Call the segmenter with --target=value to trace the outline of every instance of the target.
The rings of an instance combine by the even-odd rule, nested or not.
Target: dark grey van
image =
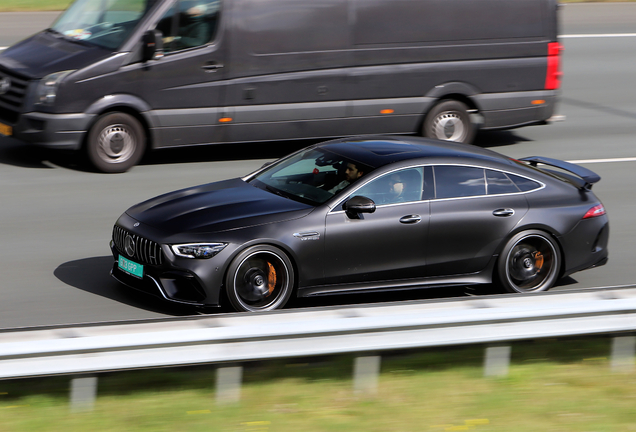
[[[139,161],[145,149],[220,143],[264,141],[382,133],[417,134],[445,140],[471,142],[477,129],[509,128],[546,122],[553,114],[560,78],[560,46],[557,40],[557,0],[76,0],[51,27],[0,53],[0,134],[43,146],[86,151],[89,161],[102,172],[124,172]]]

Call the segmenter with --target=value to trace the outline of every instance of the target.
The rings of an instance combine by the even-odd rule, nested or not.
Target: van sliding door
[[[229,141],[245,141],[321,137],[340,134],[342,129],[341,124],[347,114],[348,87],[345,68],[350,65],[349,44],[348,8],[346,0],[322,0],[318,2],[301,0],[238,0],[235,4],[234,29],[231,52],[232,78],[227,89],[225,104],[232,120],[228,125]]]

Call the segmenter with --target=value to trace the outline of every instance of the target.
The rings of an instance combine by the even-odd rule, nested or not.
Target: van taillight
[[[560,70],[560,51],[562,51],[563,47],[559,42],[552,42],[548,44],[547,71],[545,85],[545,90],[557,90],[560,86],[560,81],[562,73]]]
[[[606,214],[605,208],[602,204],[598,204],[589,209],[583,217],[583,219],[592,218],[600,216]]]

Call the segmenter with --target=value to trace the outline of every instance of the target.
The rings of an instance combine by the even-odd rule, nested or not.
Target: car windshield
[[[316,206],[325,202],[354,182],[370,172],[373,168],[343,156],[321,149],[314,148],[295,153],[277,162],[248,181],[257,187],[293,200]]]
[[[69,39],[114,50],[118,48],[130,35],[141,20],[159,0],[76,0],[56,21],[50,30],[64,36]]]

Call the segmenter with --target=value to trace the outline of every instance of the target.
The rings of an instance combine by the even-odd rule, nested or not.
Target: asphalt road
[[[86,172],[68,155],[41,151],[7,138],[0,139],[0,328],[116,320],[129,320],[194,313],[189,309],[178,308],[130,292],[113,281],[108,274],[111,262],[108,244],[113,223],[124,210],[136,202],[175,189],[246,174],[270,160],[308,143],[256,144],[172,150],[155,153],[141,165],[122,175],[105,175]],[[594,189],[606,206],[611,221],[610,260],[606,266],[576,274],[562,282],[555,290],[636,284],[636,266],[632,263],[636,250],[636,229],[633,223],[636,206],[633,190],[636,185],[636,102],[633,80],[636,75],[636,37],[564,37],[564,84],[559,113],[567,116],[565,121],[553,124],[478,135],[478,144],[514,157],[540,155],[575,161],[619,159],[615,161],[582,163],[603,176]],[[562,35],[636,33],[636,3],[566,5],[562,10]],[[57,14],[0,14],[0,46],[8,45],[48,25]],[[362,296],[362,302],[465,295],[465,291],[454,289],[392,295]],[[348,304],[358,300],[350,295],[318,302],[322,304]],[[304,300],[299,306],[311,304]]]

